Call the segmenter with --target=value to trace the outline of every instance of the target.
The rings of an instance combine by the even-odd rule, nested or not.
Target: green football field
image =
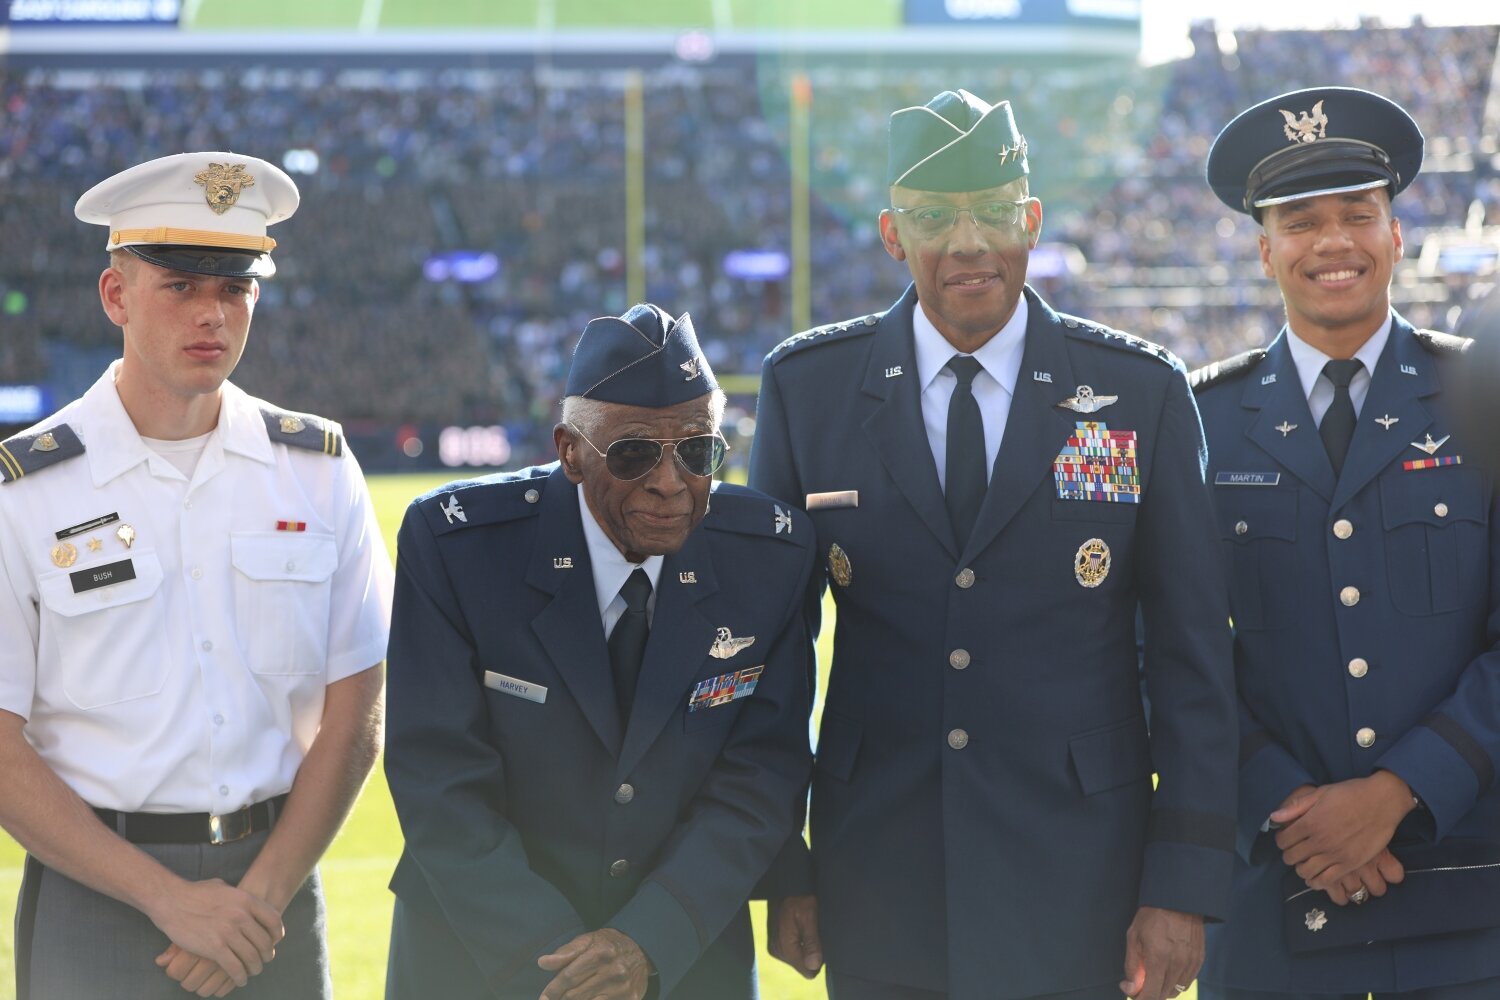
[[[578,29],[713,29],[718,30],[895,29],[903,22],[903,0],[636,0],[628,5],[609,0],[450,0],[437,4],[424,0],[264,0],[251,4],[227,0],[185,0],[181,21],[188,30],[271,29],[358,30],[460,28],[485,30]]]

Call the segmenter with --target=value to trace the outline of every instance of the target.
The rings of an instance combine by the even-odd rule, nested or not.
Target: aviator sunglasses
[[[677,463],[688,474],[699,477],[709,477],[721,467],[729,447],[727,441],[717,433],[702,434],[673,439],[627,438],[617,440],[601,451],[575,424],[567,423],[603,459],[607,469],[614,478],[621,481],[634,481],[649,474],[661,461],[665,446],[671,445]]]

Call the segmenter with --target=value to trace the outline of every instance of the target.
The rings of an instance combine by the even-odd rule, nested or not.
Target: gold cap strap
[[[126,244],[166,244],[235,249],[259,252],[269,252],[275,248],[277,241],[270,237],[166,227],[157,228],[111,231],[109,249],[117,248]]]

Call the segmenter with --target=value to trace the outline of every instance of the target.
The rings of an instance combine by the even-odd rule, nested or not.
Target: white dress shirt
[[[1287,343],[1314,420],[1319,426],[1333,399],[1334,391],[1332,383],[1322,372],[1327,362],[1333,359],[1302,339],[1288,325],[1287,332]],[[1357,417],[1360,413],[1369,389],[1375,368],[1387,342],[1393,324],[1389,313],[1384,323],[1353,356],[1363,363],[1363,369],[1354,376],[1349,385],[1350,396]]]
[[[604,532],[589,508],[581,484],[577,488],[581,519],[593,572],[593,577],[606,639],[626,609],[625,600],[619,592],[633,571],[637,569],[644,569],[653,587],[647,605],[647,623],[652,620],[664,556],[658,555],[649,556],[640,564],[629,562]],[[672,460],[665,453],[662,460]]]

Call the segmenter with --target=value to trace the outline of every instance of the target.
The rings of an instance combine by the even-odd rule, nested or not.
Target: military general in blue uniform
[[[1229,575],[1241,720],[1238,862],[1230,919],[1210,934],[1204,1000],[1365,999],[1475,1000],[1500,997],[1500,794],[1493,781],[1500,756],[1500,529],[1492,484],[1477,462],[1479,442],[1496,430],[1455,419],[1450,406],[1465,369],[1464,339],[1412,328],[1391,306],[1390,283],[1405,244],[1391,203],[1422,166],[1423,138],[1416,124],[1397,103],[1365,91],[1325,86],[1282,95],[1245,110],[1222,131],[1208,156],[1208,180],[1223,202],[1260,222],[1260,261],[1281,292],[1288,322],[1271,345],[1193,373],[1209,443],[1212,489]]]
[[[778,346],[765,361],[750,482],[809,510],[817,529],[823,574],[837,604],[834,654],[812,785],[811,865],[783,858],[772,904],[772,948],[806,973],[827,956],[829,992],[835,1000],[1052,997],[1162,999],[1186,990],[1201,963],[1204,921],[1225,913],[1233,853],[1234,716],[1228,626],[1197,411],[1180,362],[1160,348],[1118,331],[1054,312],[1024,281],[1042,225],[1042,205],[1029,193],[1027,145],[1006,102],[992,105],[960,90],[890,117],[889,207],[879,215],[885,250],[908,266],[914,283],[888,311],[807,331]],[[1152,717],[1143,712],[1135,627],[1138,606],[1145,619],[1144,667]]]
[[[754,949],[746,900],[780,847],[800,824],[802,796],[810,768],[807,722],[812,648],[803,600],[814,563],[813,533],[807,515],[746,488],[712,483],[727,447],[718,429],[724,401],[688,320],[646,305],[589,323],[575,353],[555,439],[559,463],[447,486],[412,503],[401,529],[390,661],[387,775],[407,843],[391,885],[396,894],[388,998],[608,1000],[732,1000],[755,997]]]

